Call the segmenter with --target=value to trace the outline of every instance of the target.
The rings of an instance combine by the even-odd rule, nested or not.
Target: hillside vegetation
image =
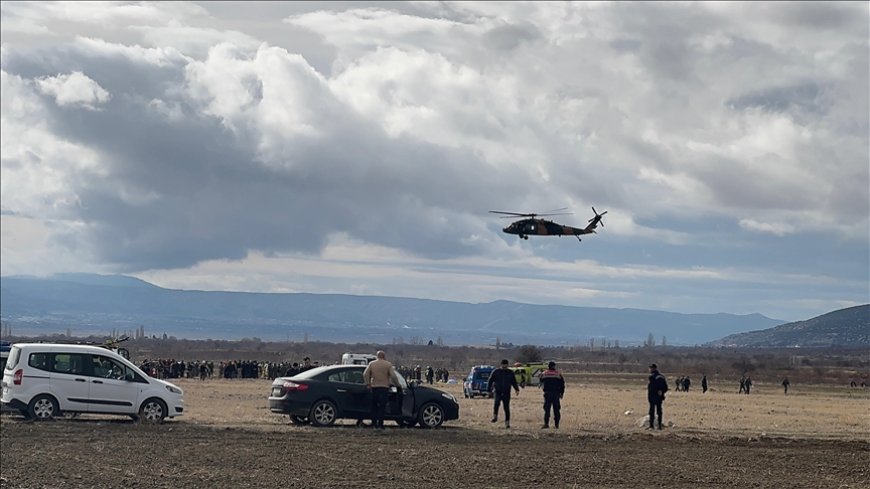
[[[870,345],[870,304],[834,311],[808,320],[789,323],[767,329],[729,335],[719,340],[710,343],[710,346],[743,347],[813,347]]]

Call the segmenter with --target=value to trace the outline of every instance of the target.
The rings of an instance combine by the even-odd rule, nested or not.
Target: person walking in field
[[[706,375],[703,375],[701,383],[702,391],[702,393],[706,393],[708,389],[708,384],[707,380]]]
[[[540,376],[540,381],[544,396],[544,422],[542,429],[549,429],[550,411],[552,407],[554,425],[555,429],[559,429],[560,419],[560,411],[561,407],[560,402],[564,395],[565,385],[564,379],[560,371],[556,370],[556,363],[551,361],[548,365],[548,369],[543,372]]]
[[[786,394],[787,396],[789,386],[790,384],[789,380],[786,376],[782,382],[782,385],[784,389],[784,394]]]
[[[511,389],[514,389],[517,395],[519,395],[519,389],[514,372],[508,368],[508,360],[505,359],[500,362],[500,368],[493,370],[488,380],[488,392],[494,393],[494,401],[492,423],[497,422],[499,406],[503,404],[505,419],[505,428],[510,429],[510,411]]]
[[[659,430],[663,429],[662,412],[662,404],[665,398],[665,394],[668,390],[667,382],[665,378],[658,370],[658,366],[654,363],[649,366],[648,400],[649,402],[649,425],[648,429],[655,429],[655,424],[656,414],[658,417],[658,424],[657,426]]]
[[[747,377],[745,380],[745,394],[749,395],[752,384],[751,377]]]
[[[391,383],[392,385],[400,386],[400,381],[396,372],[392,364],[386,360],[384,351],[378,351],[376,355],[377,359],[368,364],[363,374],[364,380],[369,389],[371,390],[372,398],[371,410],[372,414],[372,426],[376,429],[384,430],[384,416]]]

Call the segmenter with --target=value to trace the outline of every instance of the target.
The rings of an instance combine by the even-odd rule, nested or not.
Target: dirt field
[[[123,488],[235,488],[239,487],[312,488],[379,487],[383,488],[532,487],[767,487],[846,488],[870,486],[870,392],[843,388],[793,386],[787,397],[775,386],[757,385],[751,396],[739,395],[724,386],[711,392],[670,393],[665,404],[665,420],[674,425],[660,432],[648,432],[637,426],[646,409],[644,379],[577,376],[568,379],[561,430],[541,430],[541,396],[538,390],[526,389],[512,402],[512,430],[490,422],[490,399],[462,400],[460,385],[438,385],[460,398],[460,419],[435,430],[389,428],[383,433],[345,423],[326,429],[289,425],[286,418],[270,413],[266,404],[269,380],[177,381],[185,389],[186,415],[161,426],[137,425],[126,419],[91,416],[31,424],[5,415],[0,422],[0,488]]]

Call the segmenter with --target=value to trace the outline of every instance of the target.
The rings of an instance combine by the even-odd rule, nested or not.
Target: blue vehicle
[[[463,384],[463,392],[465,398],[473,398],[478,395],[482,396],[491,397],[491,393],[488,392],[488,380],[495,367],[490,365],[477,365],[472,367]]]

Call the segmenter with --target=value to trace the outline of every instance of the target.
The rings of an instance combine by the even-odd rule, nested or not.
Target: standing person
[[[787,394],[790,383],[788,378],[787,377],[782,381],[782,385],[784,388],[784,394]]]
[[[384,351],[378,351],[376,355],[377,359],[368,364],[363,374],[364,379],[366,384],[371,391],[372,397],[372,403],[371,407],[372,415],[372,426],[377,429],[384,430],[383,420],[391,383],[399,387],[400,383],[397,374],[392,364],[386,360]]]
[[[702,393],[706,393],[708,389],[708,384],[707,380],[706,375],[703,375],[701,383],[702,389]]]
[[[740,383],[740,385],[738,393],[745,393],[746,391],[746,379],[745,375],[741,378]]]
[[[508,360],[505,359],[500,362],[500,368],[493,370],[488,380],[488,392],[494,392],[494,397],[493,416],[490,422],[497,423],[499,406],[503,403],[505,418],[505,429],[510,428],[510,410],[511,388],[515,390],[517,395],[519,395],[519,388],[513,371],[508,368]]]
[[[749,395],[752,384],[751,377],[748,377],[748,375],[745,381],[745,394]]]
[[[426,377],[428,385],[429,384],[433,384],[434,378],[434,371],[432,367],[431,366],[427,366]]]
[[[302,366],[300,366],[299,371],[300,373],[311,369],[315,367],[311,364],[310,358],[306,356],[307,357],[304,357]]]
[[[555,429],[559,429],[560,417],[560,401],[563,397],[565,388],[565,384],[564,379],[560,371],[556,370],[556,363],[551,361],[548,365],[548,369],[543,372],[540,376],[541,384],[544,396],[544,422],[542,429],[549,429],[550,409],[552,406],[554,425]]]
[[[659,373],[657,366],[654,362],[649,367],[648,399],[649,403],[649,429],[655,429],[654,422],[657,414],[658,418],[658,424],[657,426],[659,430],[663,429],[662,414],[662,404],[665,398],[665,394],[668,390],[668,386],[665,377]]]

